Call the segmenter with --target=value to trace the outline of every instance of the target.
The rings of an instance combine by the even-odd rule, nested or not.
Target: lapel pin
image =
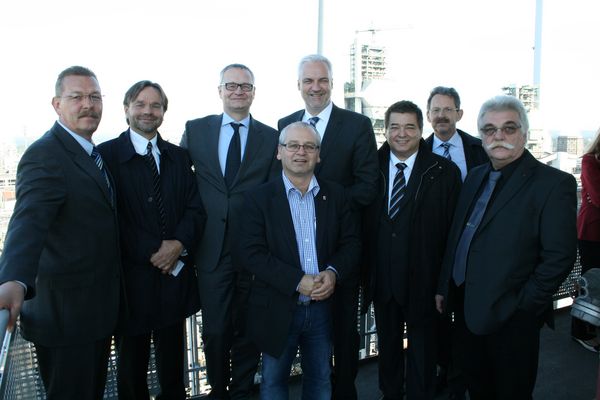
[[[325,195],[323,195],[322,198],[324,201],[327,199]]]

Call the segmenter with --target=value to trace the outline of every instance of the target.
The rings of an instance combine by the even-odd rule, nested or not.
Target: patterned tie
[[[310,119],[308,120],[311,125],[316,128],[316,126],[320,118],[318,117],[310,117],[312,118],[308,118]]]
[[[224,177],[228,188],[231,188],[234,180],[237,174],[241,164],[241,149],[240,136],[239,129],[242,124],[232,122],[231,125],[234,131],[233,135],[230,142],[227,155],[226,162],[225,172]]]
[[[501,176],[501,171],[491,171],[485,186],[481,194],[475,204],[463,231],[458,243],[454,261],[453,276],[456,286],[460,286],[465,281],[466,267],[468,254],[471,241],[481,221],[492,194],[497,182]]]
[[[398,213],[399,209],[399,203],[403,196],[405,191],[406,186],[406,182],[403,170],[408,166],[404,163],[401,162],[396,164],[397,170],[394,178],[391,196],[390,195],[390,200],[388,214],[391,220]]]
[[[114,198],[113,196],[113,192],[107,172],[105,168],[104,167],[104,163],[102,158],[96,147],[97,146],[94,146],[91,153],[91,156],[95,163],[102,173],[108,188],[111,200],[111,204],[112,203]]]
[[[150,169],[152,173],[153,183],[153,189],[155,201],[160,220],[162,237],[165,238],[166,224],[166,215],[162,199],[161,190],[160,176],[157,164],[153,154],[152,153],[152,149],[153,147],[151,142],[148,142],[146,154],[143,157],[146,163]]]
[[[452,145],[452,144],[446,142],[442,142],[440,146],[442,146],[444,149],[443,157],[447,158],[448,160],[452,161],[452,159],[449,150]]]

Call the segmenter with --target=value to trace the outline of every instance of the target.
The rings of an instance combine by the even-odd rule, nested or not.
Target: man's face
[[[305,103],[306,108],[312,116],[316,116],[325,108],[330,104],[332,85],[332,79],[328,72],[326,64],[319,62],[309,62],[304,64],[298,83],[298,88],[301,92],[302,97]]]
[[[448,141],[456,131],[456,123],[462,118],[463,110],[457,110],[453,97],[444,95],[438,94],[431,99],[430,109],[427,112],[427,118],[434,130],[435,135],[442,141]]]
[[[53,97],[52,104],[59,117],[59,121],[73,132],[91,141],[92,135],[96,130],[101,120],[102,112],[102,98],[100,88],[97,80],[93,77],[74,75],[64,77],[62,84],[62,93],[60,97]]]
[[[279,145],[278,150],[277,159],[281,160],[283,169],[288,177],[307,177],[312,175],[316,164],[320,161],[318,148],[312,153],[306,151],[304,147],[300,147],[297,151],[290,151],[286,146]],[[313,132],[307,127],[293,127],[288,130],[284,145],[296,144],[317,146]]]
[[[154,87],[145,87],[139,94],[129,105],[124,107],[126,116],[128,118],[130,127],[136,132],[150,139],[156,135],[158,129],[163,122],[164,110],[159,92]]]
[[[510,110],[511,111],[490,111],[485,114],[482,120],[483,125],[480,127],[481,137],[485,150],[489,157],[492,164],[495,169],[499,169],[507,165],[517,159],[523,154],[526,141],[526,132],[522,131],[518,112]]]
[[[386,138],[393,154],[399,159],[403,161],[408,158],[418,150],[419,144],[422,134],[422,132],[419,128],[416,114],[412,113],[401,113],[391,112],[388,127],[386,130]]]
[[[231,68],[224,73],[222,82],[218,89],[219,91],[219,95],[223,102],[223,109],[228,115],[242,114],[246,117],[249,113],[255,94],[254,82],[249,72],[240,68]],[[228,90],[223,84],[227,83],[248,84],[252,84],[252,89],[247,92],[242,90],[242,88],[238,85],[235,90]]]

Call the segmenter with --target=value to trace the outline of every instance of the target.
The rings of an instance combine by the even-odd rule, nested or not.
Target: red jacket
[[[592,154],[585,154],[582,158],[582,167],[581,180],[582,184],[581,197],[581,204],[577,221],[578,239],[582,240],[600,242],[600,161]]]

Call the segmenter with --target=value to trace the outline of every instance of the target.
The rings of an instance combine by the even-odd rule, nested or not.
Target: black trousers
[[[496,332],[486,335],[476,335],[467,328],[462,310],[462,301],[459,301],[459,311],[455,313],[457,333],[457,354],[461,356],[459,362],[464,375],[471,400],[531,400],[537,374],[539,351],[539,339],[542,319],[529,312],[519,310]]]
[[[583,274],[593,268],[600,268],[600,243],[591,241],[578,240],[578,246],[580,258],[580,262],[582,269],[581,273]],[[596,337],[596,327],[580,319],[572,317],[571,328],[571,335],[575,338],[586,340],[592,339]]]
[[[120,400],[138,400],[150,398],[147,382],[147,376],[151,338],[153,338],[158,379],[161,389],[157,399],[166,400],[184,400],[186,397],[184,381],[184,374],[185,328],[184,321],[161,329],[155,329],[150,333],[133,336],[120,336],[116,337],[117,347],[117,386]]]
[[[46,392],[47,400],[77,399],[86,400],[99,400],[103,398],[106,381],[111,339],[110,337],[93,342],[63,347],[49,347],[35,344],[40,373]]]

